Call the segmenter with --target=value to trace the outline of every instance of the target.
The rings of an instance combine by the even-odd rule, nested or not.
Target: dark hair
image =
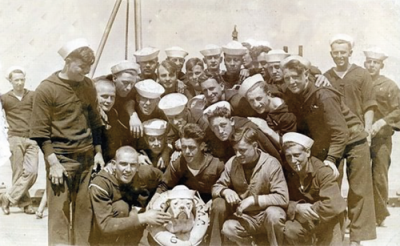
[[[230,110],[225,107],[216,107],[216,109],[212,111],[206,113],[206,117],[208,118],[209,122],[212,118],[217,117],[231,118],[231,114]]]
[[[251,144],[252,144],[258,140],[257,135],[257,131],[250,127],[242,127],[237,129],[236,129],[232,137],[231,142],[234,142],[232,143],[236,144],[243,139],[246,143]]]
[[[192,71],[193,67],[195,67],[197,65],[201,66],[204,70],[204,63],[201,59],[197,58],[191,58],[186,62],[185,67],[187,72]]]
[[[218,84],[221,84],[222,82],[221,76],[220,74],[216,74],[208,71],[209,70],[206,70],[199,76],[198,81],[200,84],[208,80],[208,79],[212,79],[216,80]]]
[[[157,69],[157,76],[159,72],[159,69],[161,66],[165,68],[169,73],[172,73],[177,75],[178,71],[178,68],[175,63],[169,60],[165,60],[161,62]]]
[[[254,46],[256,47],[252,47],[250,51],[250,54],[253,60],[257,60],[257,58],[260,54],[264,52],[264,53],[268,53],[271,49],[271,48],[264,46]]]
[[[93,64],[95,60],[95,56],[93,51],[91,48],[87,47],[82,47],[75,50],[68,55],[66,59],[70,58],[71,59],[79,59],[83,61],[84,63],[92,65]]]
[[[205,133],[197,124],[191,123],[189,123],[182,127],[182,128],[180,132],[180,137],[182,138],[193,139],[198,143],[200,144],[201,143],[204,141]]]
[[[302,74],[305,71],[307,71],[307,68],[297,60],[292,60],[290,61],[283,66],[282,69],[291,69],[295,70],[298,74]]]

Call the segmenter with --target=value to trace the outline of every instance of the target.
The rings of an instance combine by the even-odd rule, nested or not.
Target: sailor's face
[[[300,172],[305,166],[310,155],[310,151],[305,150],[304,147],[298,144],[295,144],[285,149],[285,156],[286,160],[292,169],[296,172]]]

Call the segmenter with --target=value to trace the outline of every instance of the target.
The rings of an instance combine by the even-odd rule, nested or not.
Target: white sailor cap
[[[252,38],[249,38],[244,41],[242,41],[242,43],[243,45],[247,44],[251,47],[249,48],[254,47],[255,47],[257,43],[257,42],[256,40]]]
[[[247,53],[247,48],[244,47],[240,42],[236,41],[232,41],[228,43],[229,44],[223,46],[222,48],[225,55],[231,55],[242,56]]]
[[[159,98],[165,91],[164,87],[158,83],[151,79],[147,79],[136,83],[135,86],[136,89],[139,95],[146,98],[153,99]]]
[[[350,43],[351,47],[352,48],[353,48],[355,44],[354,39],[350,36],[346,34],[338,34],[334,36],[330,39],[329,44],[331,45],[336,41],[340,40]]]
[[[136,62],[144,62],[152,60],[158,57],[159,52],[160,50],[153,47],[146,47],[142,49],[135,52],[134,51],[134,55],[136,58]]]
[[[24,75],[25,77],[26,73],[25,69],[19,66],[12,66],[7,70],[6,75],[6,79],[9,79],[11,73],[18,70],[22,72]]]
[[[177,46],[176,46],[165,49],[165,52],[167,56],[168,57],[172,57],[185,58],[188,54],[189,53],[182,48]]]
[[[184,185],[177,185],[171,190],[167,191],[167,194],[168,200],[175,199],[194,199],[196,190],[191,190],[187,187]]]
[[[137,73],[139,70],[139,66],[135,63],[131,61],[125,60],[124,60],[115,65],[111,67],[111,72],[112,74],[116,74],[122,71],[129,70],[135,70]]]
[[[270,63],[276,62],[280,62],[284,59],[290,55],[283,50],[279,49],[272,49],[265,55],[266,59],[267,62]]]
[[[260,40],[262,41],[257,41],[255,45],[256,46],[261,47],[261,46],[270,48],[271,49],[272,49],[271,44],[267,41],[266,41]]]
[[[310,69],[311,65],[311,64],[306,58],[296,55],[292,55],[288,57],[281,61],[280,65],[282,68],[288,63],[293,60],[296,60],[300,62],[306,69]]]
[[[261,74],[256,74],[252,76],[245,79],[242,83],[239,89],[238,93],[241,97],[245,97],[248,90],[256,84],[260,82],[263,82],[264,80]]]
[[[218,46],[213,44],[208,44],[210,45],[206,45],[206,47],[202,50],[200,52],[204,57],[209,56],[220,55],[222,51],[221,47]]]
[[[213,113],[217,108],[227,108],[231,113],[231,106],[229,102],[225,101],[220,101],[218,102],[213,104],[206,108],[203,112],[205,115]]]
[[[289,142],[293,142],[301,145],[307,149],[310,149],[312,146],[314,142],[314,140],[305,135],[299,133],[293,132],[287,132],[289,133],[285,133],[282,137],[282,141],[284,145],[285,143]]]
[[[166,115],[171,116],[180,114],[185,108],[188,101],[188,98],[184,95],[180,93],[171,93],[162,97],[158,105],[158,106],[165,114]]]
[[[88,41],[84,38],[77,38],[79,39],[75,39],[68,42],[58,50],[59,55],[65,60],[68,56],[70,54],[74,51],[79,48],[85,47],[89,47],[90,48]]]
[[[159,136],[163,135],[166,131],[167,127],[167,123],[165,120],[159,119],[153,119],[143,122],[144,133],[148,136]]]
[[[370,58],[379,60],[383,61],[389,57],[378,47],[372,47],[364,51],[366,58]]]
[[[193,109],[195,109],[204,110],[205,106],[206,106],[207,102],[205,97],[204,94],[199,94],[190,99],[187,105],[188,105],[188,108]]]

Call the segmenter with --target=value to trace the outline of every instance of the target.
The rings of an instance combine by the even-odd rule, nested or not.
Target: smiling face
[[[137,80],[137,72],[133,70],[132,70],[128,72],[122,72],[117,74],[113,76],[113,81],[115,82],[116,88],[116,93],[121,97],[126,97],[129,93],[133,87]]]
[[[96,81],[96,86],[97,96],[98,102],[102,110],[106,112],[109,112],[113,106],[115,102],[115,98],[116,90],[115,86],[113,85],[111,81],[107,82],[98,81],[97,83]]]
[[[14,92],[20,94],[22,94],[24,91],[25,80],[25,76],[23,73],[17,72],[12,72],[10,76],[9,80],[13,87]]]
[[[278,82],[283,80],[283,76],[282,69],[280,67],[280,62],[272,62],[267,64],[267,69],[270,76],[274,82]]]
[[[147,61],[138,62],[142,75],[143,78],[147,78],[152,76],[154,75],[157,68],[159,64],[158,62],[158,58],[157,58]]]
[[[189,122],[187,120],[187,116],[188,112],[185,110],[183,110],[180,114],[176,115],[167,115],[167,118],[170,125],[172,125],[175,129],[179,130],[185,125]]]
[[[233,132],[233,125],[234,125],[232,120],[225,117],[217,116],[210,119],[210,127],[216,136],[216,137],[222,141],[227,141]]]
[[[296,144],[291,144],[290,146],[285,148],[284,153],[285,151],[285,157],[288,163],[295,172],[299,172],[305,168],[307,161],[310,156],[310,151],[305,149],[302,145]]]
[[[349,59],[352,55],[352,51],[349,43],[333,43],[331,46],[331,56],[339,71],[346,71],[349,65]]]
[[[172,89],[176,87],[177,81],[177,74],[169,71],[163,66],[161,64],[160,67],[158,69],[158,82],[166,89]]]
[[[246,94],[246,98],[249,103],[254,110],[259,114],[262,114],[266,112],[269,112],[270,98],[265,92],[263,88],[262,89],[259,85],[255,85],[254,88],[250,89]]]
[[[118,181],[124,184],[130,183],[131,182],[139,167],[138,158],[138,157],[137,153],[129,151],[117,151],[116,158],[113,162],[113,163],[115,170],[115,175]]]
[[[201,155],[203,155],[204,144],[202,143],[198,143],[195,139],[189,138],[182,138],[180,139],[181,143],[182,154],[185,159],[187,163],[192,163],[192,162],[200,159]]]
[[[140,111],[144,114],[146,115],[150,115],[153,113],[157,106],[160,99],[158,98],[154,99],[146,98],[140,95],[137,95],[137,99],[139,106]]]
[[[220,54],[216,55],[208,56],[205,56],[203,60],[206,65],[208,70],[213,71],[219,71],[220,65],[221,61],[222,63],[222,58]]]
[[[233,146],[236,154],[236,161],[238,161],[242,165],[250,163],[254,161],[255,157],[258,157],[257,150],[257,143],[255,142],[251,144],[246,142],[244,139],[242,139]]]
[[[198,79],[203,72],[204,71],[203,67],[199,65],[195,65],[192,69],[191,71],[187,71],[188,82],[190,83],[195,90],[200,91],[201,91],[201,87],[199,82]]]
[[[165,135],[155,136],[151,136],[145,135],[145,141],[147,144],[149,149],[155,154],[160,154],[163,150],[166,145],[166,137]]]
[[[261,52],[259,56],[257,58],[258,67],[260,70],[261,75],[265,78],[268,76],[268,66],[267,57],[267,53],[263,52]]]
[[[295,94],[299,94],[303,92],[305,89],[308,83],[308,72],[304,71],[300,74],[299,73],[296,69],[284,68],[283,71],[283,75],[285,83],[290,91]]]
[[[383,67],[383,62],[380,60],[379,59],[367,58],[365,62],[364,61],[364,66],[368,71],[370,73],[371,77],[374,77],[380,74],[380,71]]]
[[[184,58],[176,57],[168,57],[168,61],[169,60],[175,63],[178,68],[178,71],[181,71],[183,67],[185,60]]]
[[[214,79],[212,78],[210,78],[200,84],[201,88],[202,91],[206,99],[208,104],[212,104],[222,100],[222,96],[224,91],[224,86],[222,83],[220,84]]]
[[[65,72],[69,80],[75,81],[78,82],[83,81],[85,76],[86,75],[90,72],[91,66],[93,64],[89,64],[78,58],[67,58],[66,61],[65,68]]]

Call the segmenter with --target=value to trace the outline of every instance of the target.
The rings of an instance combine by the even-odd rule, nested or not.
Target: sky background
[[[337,0],[333,1],[319,0],[255,0],[251,1],[233,0],[141,0],[143,46],[153,46],[160,49],[160,61],[165,58],[164,49],[178,44],[189,52],[188,58],[202,56],[199,52],[204,46],[210,43],[224,45],[230,41],[234,25],[236,24],[240,42],[249,38],[269,41],[275,49],[289,46],[289,53],[298,53],[298,45],[303,45],[304,56],[324,72],[334,65],[330,55],[329,38],[338,33],[346,33],[354,37],[355,45],[351,62],[362,66],[364,59],[363,50],[371,46],[380,46],[389,56],[385,63],[385,69],[381,72],[399,83],[400,79],[400,2],[393,0]],[[37,0],[33,1],[19,0],[0,0],[0,75],[0,93],[4,93],[11,89],[9,82],[4,78],[6,69],[14,64],[25,67],[27,71],[27,88],[34,90],[41,81],[63,67],[63,61],[57,52],[64,43],[75,38],[86,37],[96,52],[115,2],[114,0]],[[126,8],[127,0],[123,0],[117,15],[98,67],[95,76],[109,73],[111,66],[124,58]],[[130,0],[129,59],[134,60],[133,53],[135,49],[134,22],[134,11],[133,0]]]

